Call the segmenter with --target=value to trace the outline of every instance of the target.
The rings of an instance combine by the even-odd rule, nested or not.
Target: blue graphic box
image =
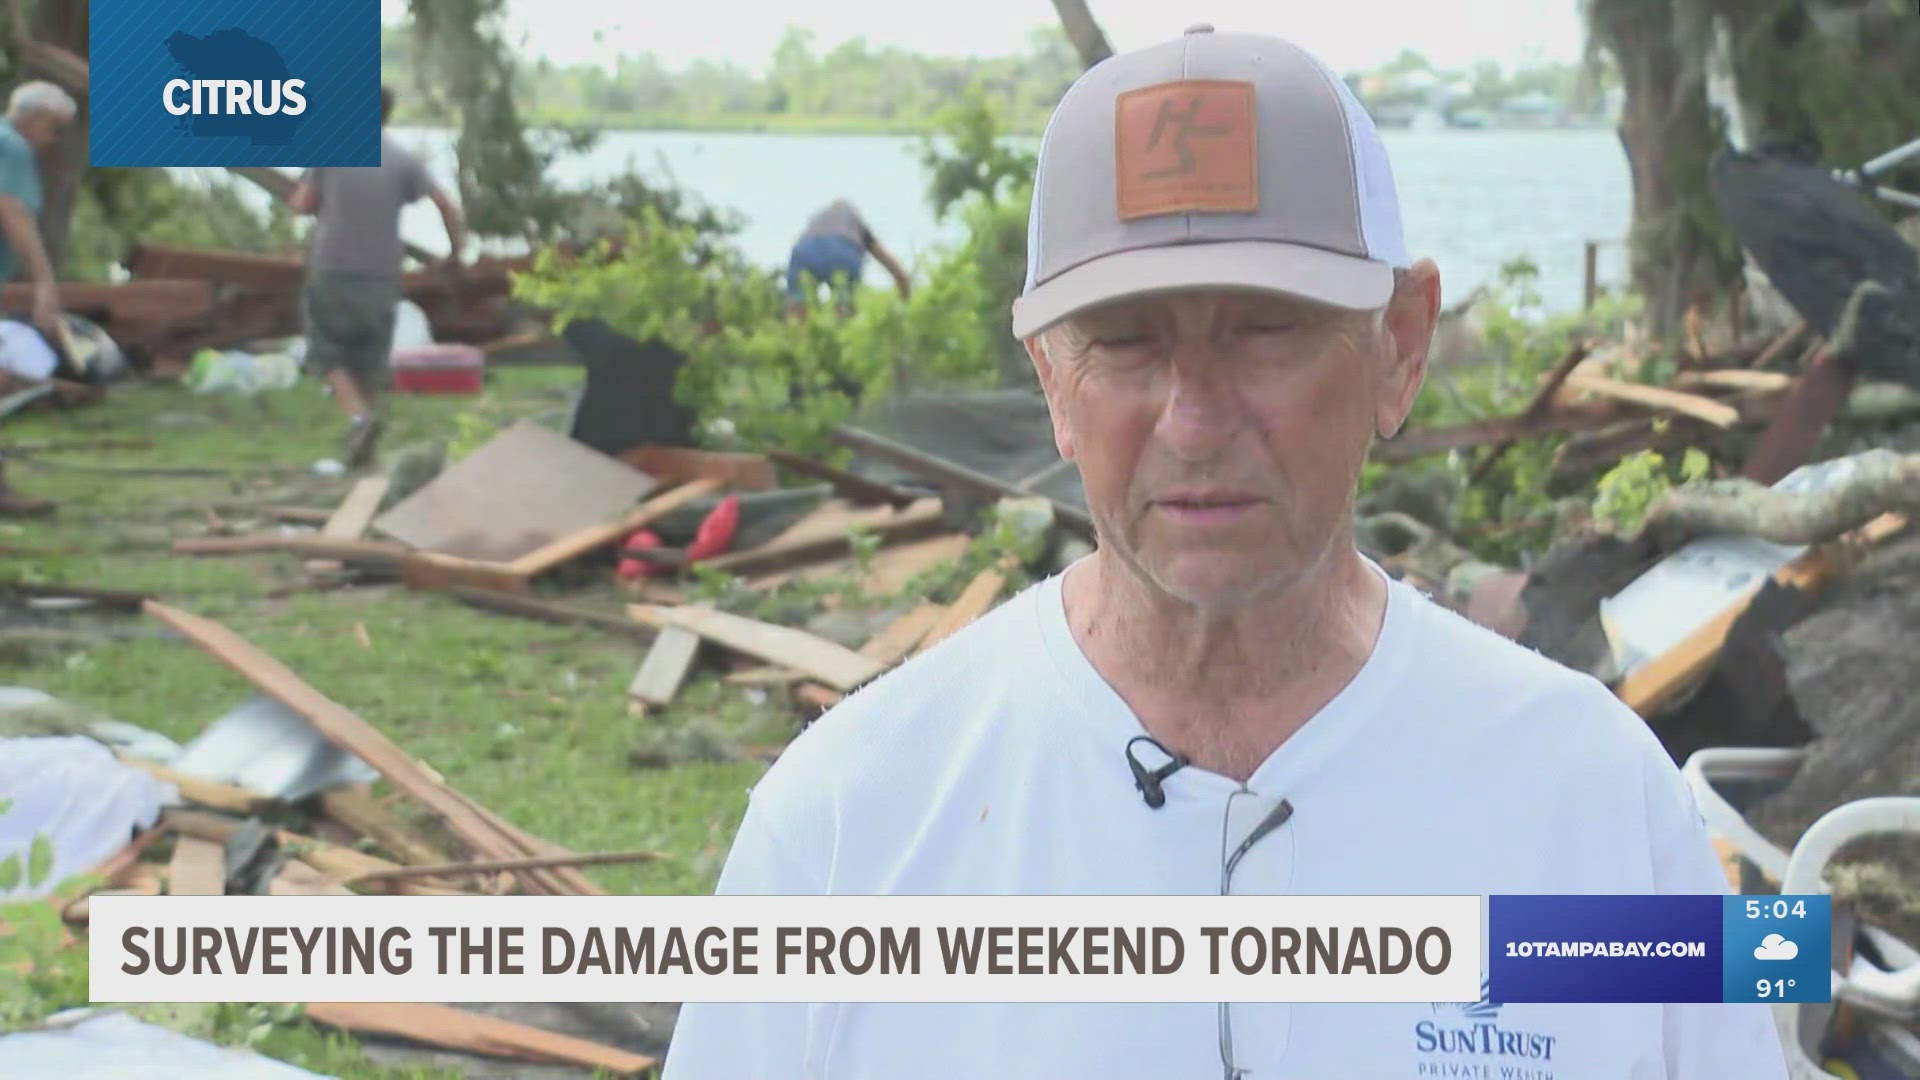
[[[1830,1000],[1830,899],[1822,896],[1636,895],[1496,895],[1489,898],[1489,996],[1495,1002],[1683,1003],[1688,1002],[1824,1002]]]
[[[176,167],[274,166],[279,168],[379,165],[380,59],[378,0],[322,0],[313,4],[276,0],[90,0],[90,163],[95,166]]]

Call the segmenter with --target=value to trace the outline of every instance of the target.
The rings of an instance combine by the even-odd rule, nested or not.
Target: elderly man
[[[51,340],[57,342],[62,310],[52,266],[40,232],[38,217],[42,207],[42,190],[38,158],[55,146],[77,112],[76,101],[61,88],[47,81],[30,81],[15,88],[10,97],[7,116],[0,126],[0,284],[14,279],[22,261],[33,283],[32,321]],[[39,515],[53,511],[54,503],[17,493],[7,482],[0,461],[0,515]]]
[[[730,894],[1333,894],[1722,893],[1728,889],[1686,787],[1646,725],[1599,684],[1468,622],[1386,575],[1356,550],[1351,526],[1355,485],[1371,442],[1400,428],[1419,389],[1441,296],[1435,265],[1406,258],[1388,159],[1370,120],[1334,74],[1291,43],[1197,27],[1180,39],[1110,59],[1086,72],[1061,100],[1042,143],[1031,221],[1029,282],[1013,313],[1048,399],[1060,452],[1079,464],[1099,549],[849,698],[800,736],[756,788],[719,883]],[[1784,1078],[1784,1053],[1763,1006],[1504,1004],[1463,1015],[1459,1004],[703,1004],[686,1005],[666,1063],[668,1080],[746,1077],[1335,1077]],[[1458,1035],[1489,1022],[1500,1038]]]

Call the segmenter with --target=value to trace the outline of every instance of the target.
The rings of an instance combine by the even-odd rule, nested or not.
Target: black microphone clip
[[[1157,809],[1165,803],[1164,780],[1189,763],[1186,758],[1172,753],[1150,736],[1138,736],[1128,742],[1125,754],[1137,788],[1149,808]],[[1142,741],[1148,742],[1169,758],[1168,762],[1156,769],[1148,770],[1134,755],[1133,744]]]

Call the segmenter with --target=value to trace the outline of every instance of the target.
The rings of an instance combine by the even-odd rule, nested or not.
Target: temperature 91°
[[[1756,989],[1757,996],[1763,999],[1784,997],[1788,989],[1797,986],[1797,979],[1757,980]]]

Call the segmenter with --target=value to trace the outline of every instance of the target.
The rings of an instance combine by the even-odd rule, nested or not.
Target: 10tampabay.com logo
[[[379,165],[380,87],[378,0],[328,0],[306,5],[274,0],[90,0],[90,160],[97,166],[271,166],[293,168]]]

